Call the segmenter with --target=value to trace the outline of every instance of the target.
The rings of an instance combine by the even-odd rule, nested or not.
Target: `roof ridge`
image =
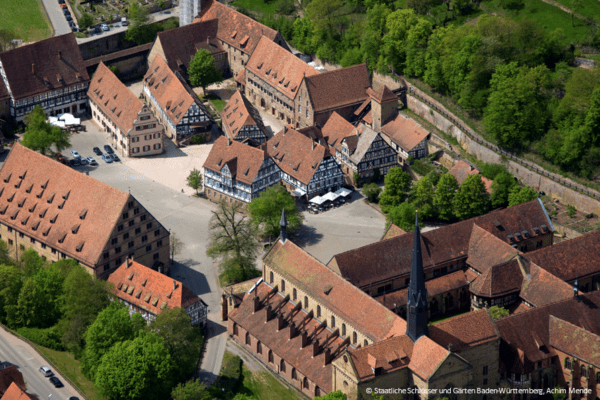
[[[360,63],[362,64],[358,64],[346,67],[338,68],[328,71],[323,72],[319,74],[308,76],[304,77],[309,80],[315,77],[320,77],[337,72],[343,70],[354,69],[367,64],[365,63]]]

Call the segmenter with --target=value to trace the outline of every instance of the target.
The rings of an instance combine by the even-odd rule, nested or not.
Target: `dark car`
[[[78,158],[74,159],[73,159],[69,161],[70,166],[74,167],[76,166],[80,166],[81,164],[81,163],[80,159],[76,159]]]
[[[96,155],[100,156],[102,155],[102,151],[97,147],[95,147],[94,146],[93,151]]]
[[[74,396],[71,397],[70,396],[68,400],[79,400],[79,398]]]
[[[70,16],[66,16],[66,20],[70,22],[71,20],[72,22],[72,17]]]
[[[69,16],[71,15],[68,9],[63,9],[63,12],[65,16]]]
[[[115,153],[114,152],[111,146],[107,145],[105,145],[104,148],[106,152],[106,153],[111,154]]]
[[[112,154],[110,155],[114,162],[120,162],[120,161],[119,157],[115,154]]]
[[[58,0],[58,3],[61,4],[65,4],[65,0]]]
[[[73,21],[69,21],[69,27],[73,28],[74,27],[76,26],[74,22]]]
[[[50,380],[51,383],[57,388],[63,387],[63,385],[59,378],[55,377],[51,377]]]
[[[95,27],[94,30],[95,33],[102,33],[102,30],[100,26],[99,25]]]

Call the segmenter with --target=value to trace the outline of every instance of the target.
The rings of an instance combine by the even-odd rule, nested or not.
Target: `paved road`
[[[71,32],[71,29],[68,24],[58,1],[59,0],[42,0],[42,1],[55,32],[54,35],[57,36]]]
[[[28,344],[0,328],[0,361],[7,361],[15,365],[23,375],[27,388],[27,392],[38,396],[40,400],[46,399],[51,395],[50,399],[56,400],[63,399],[67,399],[71,396],[76,396],[81,397],[57,371],[53,370],[54,374],[60,379],[65,386],[62,388],[56,388],[49,382],[49,378],[44,377],[38,370],[40,366],[48,366],[47,362]]]

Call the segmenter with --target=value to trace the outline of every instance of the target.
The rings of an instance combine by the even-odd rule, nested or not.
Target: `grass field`
[[[582,0],[582,7],[576,9],[576,13],[577,13],[585,17],[593,17],[600,18],[600,2],[597,0]],[[571,0],[554,0],[559,3],[572,10],[572,4]]]
[[[279,400],[283,399],[290,400],[299,400],[303,399],[298,393],[282,384],[279,380],[269,373],[265,372],[253,373],[243,366],[243,385],[246,390],[241,392],[246,393],[249,391],[259,400]]]
[[[41,0],[0,0],[0,30],[5,30],[14,33],[17,37],[26,41],[38,41],[50,37],[52,33],[50,28],[50,24],[45,14],[45,10],[42,10]]]
[[[267,1],[263,0],[238,0],[232,3],[235,6],[244,8],[248,10],[253,11],[265,15],[274,15],[276,12],[277,4],[277,0],[271,0]]]
[[[39,351],[57,367],[61,373],[70,379],[79,389],[83,391],[87,398],[91,400],[105,400],[93,383],[86,378],[80,371],[80,362],[77,360],[69,353],[52,350],[38,345],[36,345]]]

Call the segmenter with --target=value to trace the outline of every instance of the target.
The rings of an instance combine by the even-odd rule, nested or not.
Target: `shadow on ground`
[[[294,243],[301,247],[311,246],[319,243],[323,238],[323,234],[317,232],[315,227],[310,226],[302,225],[295,234],[293,238]]]
[[[173,278],[182,282],[193,291],[196,295],[200,296],[203,294],[211,292],[209,285],[205,276],[201,273],[195,270],[193,267],[200,264],[197,261],[189,259],[183,260],[174,261],[171,265],[169,275]]]

